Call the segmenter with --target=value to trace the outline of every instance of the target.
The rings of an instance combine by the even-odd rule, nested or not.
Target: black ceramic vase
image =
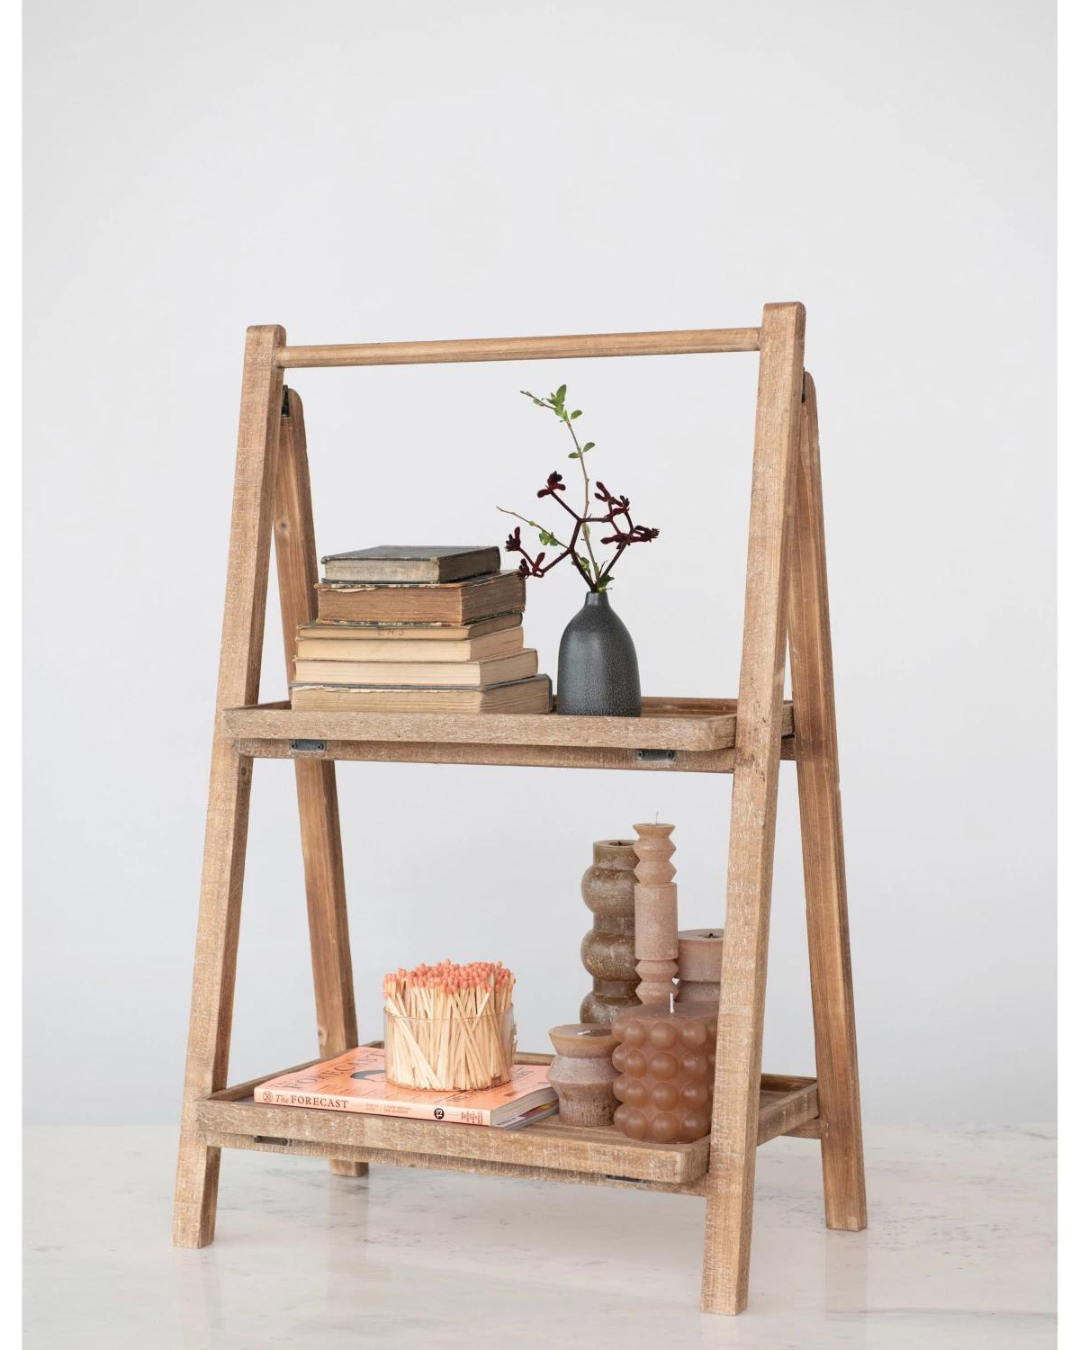
[[[641,710],[640,682],[635,647],[629,631],[611,608],[606,593],[589,592],[583,607],[567,626],[561,639],[558,664],[557,713],[567,715],[638,716]]]

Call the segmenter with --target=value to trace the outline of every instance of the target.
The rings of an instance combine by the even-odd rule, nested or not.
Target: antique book
[[[447,642],[468,641],[499,632],[522,627],[522,613],[518,610],[460,624],[447,623],[355,622],[323,619],[298,627],[298,636],[345,640],[375,638],[392,641],[417,640]]]
[[[457,546],[435,545],[419,546],[384,545],[328,556],[323,559],[325,580],[388,584],[447,582],[499,571],[500,555],[498,546]]]
[[[330,1060],[268,1080],[254,1089],[255,1102],[269,1105],[305,1107],[502,1128],[513,1127],[555,1112],[557,1096],[547,1079],[548,1065],[514,1065],[510,1082],[499,1087],[460,1092],[406,1088],[387,1082],[383,1049],[362,1046]]]
[[[537,674],[538,665],[536,649],[525,649],[519,652],[477,661],[459,662],[410,661],[401,659],[394,661],[299,659],[295,660],[295,681],[304,684],[380,686],[397,687],[446,687],[479,689],[522,679]]]
[[[523,631],[520,625],[462,641],[428,640],[425,636],[408,639],[387,639],[376,636],[376,629],[369,638],[354,632],[350,635],[335,634],[328,638],[314,625],[299,628],[296,646],[296,659],[325,662],[430,663],[469,663],[510,655],[523,649]]]
[[[290,685],[291,707],[297,710],[409,713],[549,713],[551,708],[551,680],[544,674],[483,689],[427,688],[398,688],[296,684]]]
[[[523,611],[525,598],[524,580],[517,572],[502,572],[487,577],[447,583],[385,586],[347,583],[320,583],[317,587],[319,620],[333,620],[461,624],[511,611]]]

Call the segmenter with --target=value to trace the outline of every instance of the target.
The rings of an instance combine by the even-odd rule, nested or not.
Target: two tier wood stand
[[[174,1220],[174,1242],[195,1249],[213,1241],[221,1150],[228,1147],[327,1157],[337,1175],[361,1177],[371,1162],[664,1191],[706,1198],[702,1308],[737,1314],[747,1303],[756,1147],[782,1134],[821,1140],[826,1225],[854,1232],[867,1224],[850,960],[815,391],[803,364],[805,311],[798,303],[766,305],[760,328],[294,348],[277,325],[250,328],[247,338]],[[293,759],[297,783],[321,1059],[357,1045],[357,1035],[335,775],[336,759],[731,773],[733,782],[713,1133],[695,1144],[666,1146],[629,1140],[613,1129],[570,1129],[553,1118],[519,1132],[254,1104],[253,1087],[285,1069],[230,1087],[227,1075],[252,769],[258,758]],[[284,371],[295,368],[735,352],[760,352],[739,699],[645,699],[641,718],[293,712],[286,703],[258,703],[271,538],[275,545],[286,660],[290,664],[296,627],[314,618],[316,556],[302,408],[296,391],[284,388]],[[762,1037],[779,764],[785,758],[797,764],[816,1057],[815,1078],[761,1075]],[[792,701],[783,701],[786,652],[790,651]]]

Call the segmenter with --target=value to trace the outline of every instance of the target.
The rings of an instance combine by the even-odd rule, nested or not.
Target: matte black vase
[[[611,608],[606,593],[589,592],[583,607],[567,626],[561,639],[558,664],[557,713],[567,715],[639,716],[641,709],[640,681],[635,647],[629,631]]]

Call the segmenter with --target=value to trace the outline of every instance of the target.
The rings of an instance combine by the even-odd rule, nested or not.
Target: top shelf
[[[227,709],[221,714],[221,729],[246,756],[278,758],[305,756],[337,759],[509,764],[562,767],[657,768],[726,772],[733,769],[738,703],[731,699],[644,698],[641,717],[597,717],[550,714],[501,714],[381,713],[293,711],[286,702]],[[791,703],[784,703],[781,755],[792,759],[794,723]]]

